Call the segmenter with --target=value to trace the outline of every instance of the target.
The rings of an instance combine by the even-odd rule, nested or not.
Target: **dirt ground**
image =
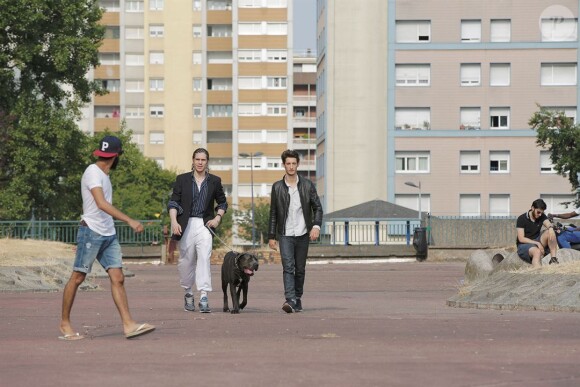
[[[75,246],[59,242],[31,240],[27,240],[3,238],[0,241],[0,266],[35,266],[41,263],[46,263],[56,259],[69,258],[73,258],[75,254]]]

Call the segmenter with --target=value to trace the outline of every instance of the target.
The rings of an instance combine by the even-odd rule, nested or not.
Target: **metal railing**
[[[0,221],[0,237],[4,238],[25,239],[33,239],[64,242],[65,243],[76,243],[77,233],[79,226],[79,221],[53,221],[31,220],[29,221]],[[163,243],[163,232],[160,220],[141,220],[144,227],[144,232],[138,234],[133,231],[130,226],[123,222],[115,222],[115,226],[119,243],[123,245],[131,245],[144,246]]]

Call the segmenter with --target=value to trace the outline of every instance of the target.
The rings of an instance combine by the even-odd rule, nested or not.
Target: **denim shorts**
[[[103,236],[93,231],[88,227],[80,225],[77,236],[77,247],[76,256],[73,268],[74,271],[85,273],[90,273],[93,264],[96,258],[105,270],[112,268],[122,268],[122,258],[121,249],[116,235],[108,236]]]

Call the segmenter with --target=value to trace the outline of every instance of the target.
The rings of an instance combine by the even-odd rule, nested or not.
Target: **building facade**
[[[102,22],[106,28],[106,37],[100,49],[101,65],[91,74],[109,90],[108,95],[95,97],[92,105],[86,109],[86,118],[80,125],[86,132],[98,132],[108,128],[116,130],[123,119],[134,133],[134,139],[146,156],[155,160],[163,167],[181,172],[190,170],[193,151],[199,147],[206,147],[210,154],[210,170],[221,177],[227,193],[234,205],[256,196],[268,196],[272,182],[281,177],[280,153],[292,142],[293,63],[292,58],[292,0],[199,0],[177,1],[153,0],[101,0],[100,4],[105,10]]]
[[[435,215],[470,216],[512,216],[525,212],[535,198],[543,198],[553,212],[563,208],[562,202],[573,200],[574,195],[566,178],[556,175],[551,165],[548,152],[536,146],[536,133],[528,127],[528,121],[540,105],[564,112],[575,119],[578,109],[577,63],[579,54],[577,31],[578,1],[564,1],[555,7],[552,2],[515,0],[507,1],[444,0],[369,2],[373,12],[351,9],[349,18],[342,14],[351,2],[318,0],[318,66],[319,88],[318,129],[320,134],[318,174],[328,212],[369,201],[369,195],[355,190],[345,191],[345,186],[356,186],[360,183],[336,156],[351,151],[351,158],[364,161],[365,167],[353,160],[363,178],[373,180],[367,186],[377,198]],[[383,69],[385,81],[377,75],[374,83],[362,77],[348,85],[349,93],[342,90],[344,76],[336,72],[350,60],[340,48],[348,45],[361,64],[351,70],[359,74],[371,71],[370,67]],[[374,111],[375,120],[385,120],[385,124],[364,125],[372,119],[362,120],[354,115],[344,114],[344,107],[353,108],[361,104],[361,99],[372,105],[383,105]],[[386,149],[385,160],[374,160],[367,153],[376,154],[377,141]],[[374,31],[366,39],[378,43],[373,45],[351,41],[353,36],[362,37],[367,29]],[[353,136],[353,142],[340,141],[340,136]],[[384,24],[375,13],[380,13],[386,18]],[[383,92],[371,92],[371,86]],[[342,200],[337,199],[348,193],[349,197]]]

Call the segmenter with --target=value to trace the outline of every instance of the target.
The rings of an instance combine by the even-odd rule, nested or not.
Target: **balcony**
[[[307,96],[307,95],[295,95],[292,97],[293,103],[294,107],[316,107],[316,95]]]
[[[293,117],[292,124],[293,128],[316,128],[316,118],[314,117],[294,116],[296,117]]]

